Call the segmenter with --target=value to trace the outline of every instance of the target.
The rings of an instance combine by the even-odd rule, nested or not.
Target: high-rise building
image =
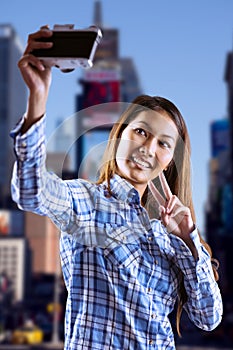
[[[24,297],[26,282],[27,284],[27,265],[29,261],[28,259],[29,257],[26,242],[24,238],[5,237],[0,239],[0,275],[4,274],[6,277],[8,282],[8,286],[6,286],[6,289],[11,289],[12,295],[12,301],[22,301]]]
[[[0,207],[8,207],[11,201],[10,196],[10,182],[13,163],[15,158],[13,152],[12,141],[9,135],[10,130],[16,123],[19,118],[24,112],[26,103],[26,88],[17,66],[17,63],[23,52],[23,48],[19,38],[14,29],[10,24],[1,24],[0,27],[0,104],[0,194],[1,192],[0,201]]]
[[[230,120],[231,126],[231,140],[233,144],[233,51],[232,51],[228,53],[226,62],[225,75],[225,80],[227,85],[228,97],[228,112]]]
[[[25,212],[25,237],[32,253],[31,258],[32,259],[31,270],[32,274],[44,274],[44,275],[60,273],[59,253],[59,230],[55,225],[48,217],[35,214],[30,212]],[[61,152],[57,153],[49,153],[48,151],[47,156],[46,165],[47,169],[61,177],[63,171],[68,171],[70,167],[70,159],[66,154]]]
[[[124,58],[120,58],[120,61],[122,76],[121,93],[122,101],[127,102],[132,102],[133,99],[137,96],[141,94],[141,90],[139,77],[132,58],[128,57],[122,57]]]
[[[55,274],[60,267],[58,250],[59,252],[59,232],[55,225],[51,221],[50,219],[44,216],[41,216],[27,211],[25,219],[26,222],[25,227],[25,235],[28,241],[29,246],[32,252],[32,274]]]
[[[103,36],[97,48],[94,60],[94,66],[87,71],[84,71],[80,82],[82,86],[82,93],[77,96],[77,110],[79,111],[78,122],[78,136],[76,144],[77,173],[81,177],[87,178],[94,181],[98,176],[98,172],[100,163],[109,133],[112,126],[117,120],[122,110],[122,105],[118,102],[128,103],[141,93],[140,85],[137,73],[132,58],[119,57],[119,29],[113,28],[105,27],[102,21],[101,1],[96,1],[94,11],[94,24],[101,28]]]
[[[233,51],[227,55],[225,74],[225,80],[227,84],[228,94],[228,117],[216,120],[211,124],[211,158],[209,164],[209,191],[206,208],[206,232],[207,240],[211,247],[213,252],[213,257],[218,259],[219,263],[219,274],[220,278],[219,282],[223,298],[224,308],[224,317],[222,323],[218,328],[220,333],[224,334],[224,339],[232,339],[232,323],[230,320],[232,316],[233,304],[233,275],[232,271],[233,257],[233,233],[232,229],[233,225],[233,175],[232,171],[233,129],[232,125],[233,121]]]

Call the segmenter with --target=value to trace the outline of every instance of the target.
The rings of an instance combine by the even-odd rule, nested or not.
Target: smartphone
[[[94,26],[90,26],[89,28],[78,30],[73,29],[73,25],[65,26],[54,26],[53,33],[52,37],[37,39],[43,41],[48,41],[53,42],[53,47],[46,49],[34,49],[31,53],[39,58],[43,61],[45,65],[52,66],[59,68],[63,71],[72,70],[78,67],[78,66],[87,69],[93,66],[93,61],[96,50],[99,43],[102,37],[102,32],[98,27]]]

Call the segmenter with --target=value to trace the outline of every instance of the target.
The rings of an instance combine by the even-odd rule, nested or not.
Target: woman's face
[[[158,176],[158,174],[166,168],[172,159],[178,137],[178,131],[173,121],[164,113],[152,111],[143,111],[138,114],[134,120],[129,123],[122,133],[117,150],[116,155],[117,173],[129,181],[139,192],[142,197],[148,182]]]

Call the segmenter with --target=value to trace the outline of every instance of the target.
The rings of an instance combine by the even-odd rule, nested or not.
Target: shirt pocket
[[[137,268],[139,264],[141,259],[142,253],[140,245],[138,241],[132,238],[134,233],[129,228],[125,227],[110,227],[106,228],[107,233],[107,237],[106,244],[104,250],[104,255],[107,260],[112,266],[113,268],[122,269],[124,268],[129,269],[133,269]]]

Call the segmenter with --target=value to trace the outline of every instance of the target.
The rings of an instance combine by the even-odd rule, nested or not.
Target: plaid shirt
[[[182,275],[188,298],[184,308],[196,326],[205,330],[212,330],[220,323],[222,314],[222,301],[218,286],[214,279],[209,255],[201,244],[196,229],[191,235],[199,256],[196,262],[188,247],[179,237],[168,233],[159,220],[150,220],[146,211],[140,204],[138,192],[126,181],[117,175],[112,178],[111,187],[113,195],[109,197],[105,184],[97,185],[81,179],[64,181],[45,170],[45,139],[44,135],[45,117],[31,127],[29,131],[21,136],[19,132],[21,123],[10,134],[15,138],[15,149],[17,160],[12,179],[12,196],[21,209],[49,216],[61,231],[60,250],[62,269],[68,293],[65,322],[65,349],[137,350],[154,349],[175,349],[172,327],[168,317],[172,311],[177,300],[179,283]]]

